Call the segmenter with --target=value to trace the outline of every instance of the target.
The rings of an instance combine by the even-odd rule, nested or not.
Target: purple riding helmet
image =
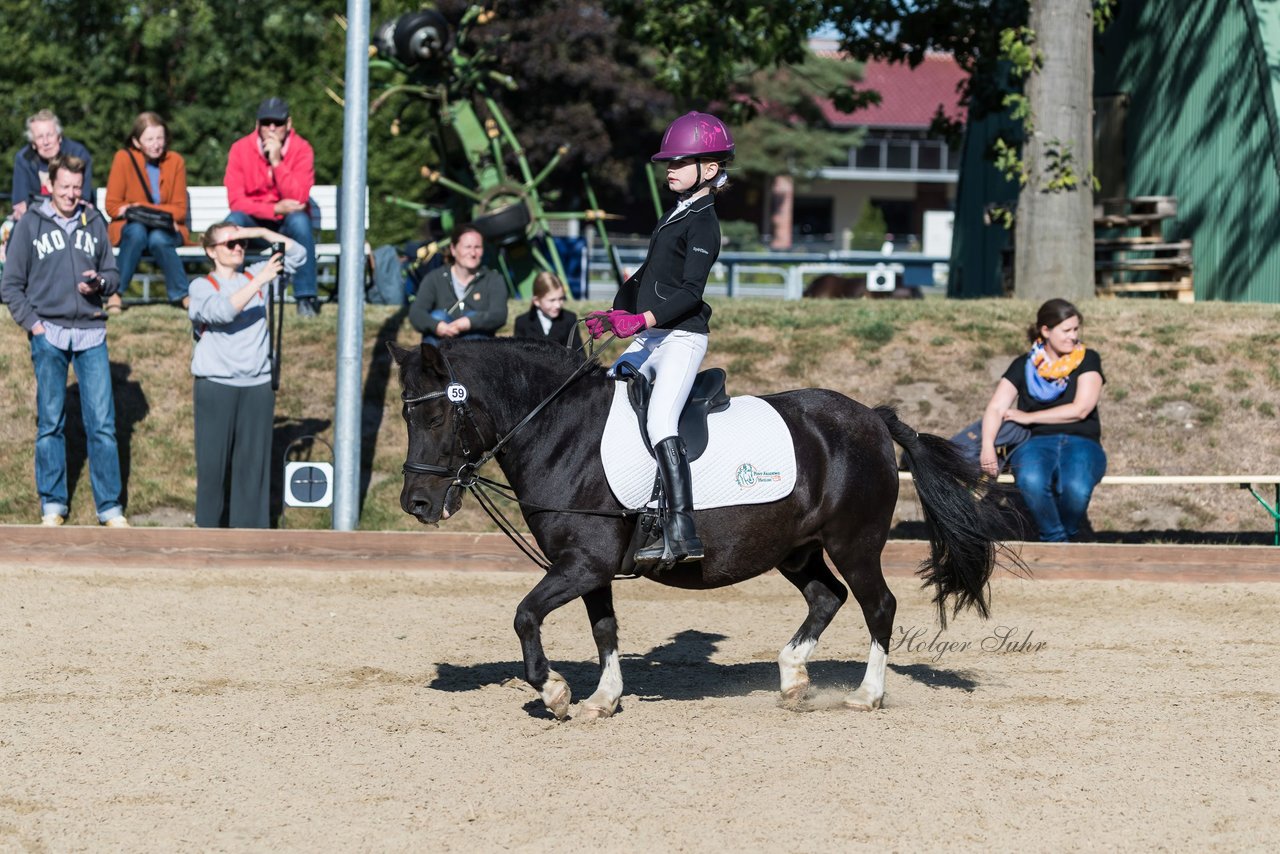
[[[694,111],[681,116],[671,123],[664,134],[660,151],[651,158],[652,162],[669,161],[689,158],[732,159],[734,152],[734,141],[726,125],[714,115]]]

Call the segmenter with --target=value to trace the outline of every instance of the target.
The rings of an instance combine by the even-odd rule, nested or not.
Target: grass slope
[[[1211,303],[1188,305],[1152,300],[1113,300],[1085,305],[1085,343],[1101,353],[1106,378],[1101,415],[1110,474],[1259,474],[1280,472],[1280,306]],[[1025,345],[1024,330],[1036,307],[1017,301],[718,301],[707,365],[728,368],[731,392],[761,394],[804,386],[829,386],[869,404],[892,403],[917,430],[949,435],[979,417],[997,378]],[[112,320],[109,335],[129,516],[137,524],[191,525],[194,496],[189,323],[180,311],[156,306],[135,308]],[[1107,487],[1095,493],[1090,519],[1102,539],[1269,542],[1272,521],[1247,492],[1220,486],[1197,487]],[[399,312],[367,305],[364,328],[364,472],[361,529],[411,530],[419,526],[397,506],[406,441],[398,403],[399,387],[384,350],[389,339],[409,347],[418,339]],[[317,322],[286,318],[283,381],[276,408],[275,459],[295,440],[314,435],[333,443],[337,307],[330,304]],[[33,523],[39,517],[33,482],[34,384],[25,334],[10,322],[0,339],[0,523]],[[93,524],[94,517],[75,394],[68,424],[73,490],[71,524]],[[329,511],[288,508],[278,520],[282,528],[329,527]],[[461,514],[446,524],[452,530],[493,530],[487,518],[468,499]],[[920,510],[908,488],[899,503],[900,532],[909,532]],[[315,458],[330,459],[328,449],[317,444]],[[599,305],[574,305],[580,314]],[[525,308],[513,302],[512,316]]]

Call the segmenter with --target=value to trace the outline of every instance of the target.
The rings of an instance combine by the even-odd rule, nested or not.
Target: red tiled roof
[[[904,63],[891,64],[873,59],[865,64],[863,80],[853,83],[857,90],[871,89],[881,93],[881,104],[866,107],[849,114],[838,111],[830,100],[818,99],[827,121],[835,128],[861,127],[928,128],[940,104],[948,118],[964,120],[964,113],[959,103],[960,95],[957,86],[967,76],[950,54],[932,53],[915,69]]]

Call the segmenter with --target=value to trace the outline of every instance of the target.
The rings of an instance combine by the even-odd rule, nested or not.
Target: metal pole
[[[358,526],[361,441],[363,318],[363,287],[367,167],[368,77],[370,0],[348,0],[344,109],[344,149],[340,209],[343,215],[339,234],[342,251],[339,261],[339,285],[335,432],[335,484],[332,523],[335,530],[353,530]]]

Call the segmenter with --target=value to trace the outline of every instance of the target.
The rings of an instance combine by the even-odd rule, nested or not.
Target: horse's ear
[[[449,371],[440,352],[435,345],[423,341],[420,347],[420,351],[424,372],[434,373],[442,377],[449,377]]]
[[[412,354],[411,350],[399,347],[393,342],[388,342],[387,345],[390,354],[397,365],[404,365],[406,361]]]

